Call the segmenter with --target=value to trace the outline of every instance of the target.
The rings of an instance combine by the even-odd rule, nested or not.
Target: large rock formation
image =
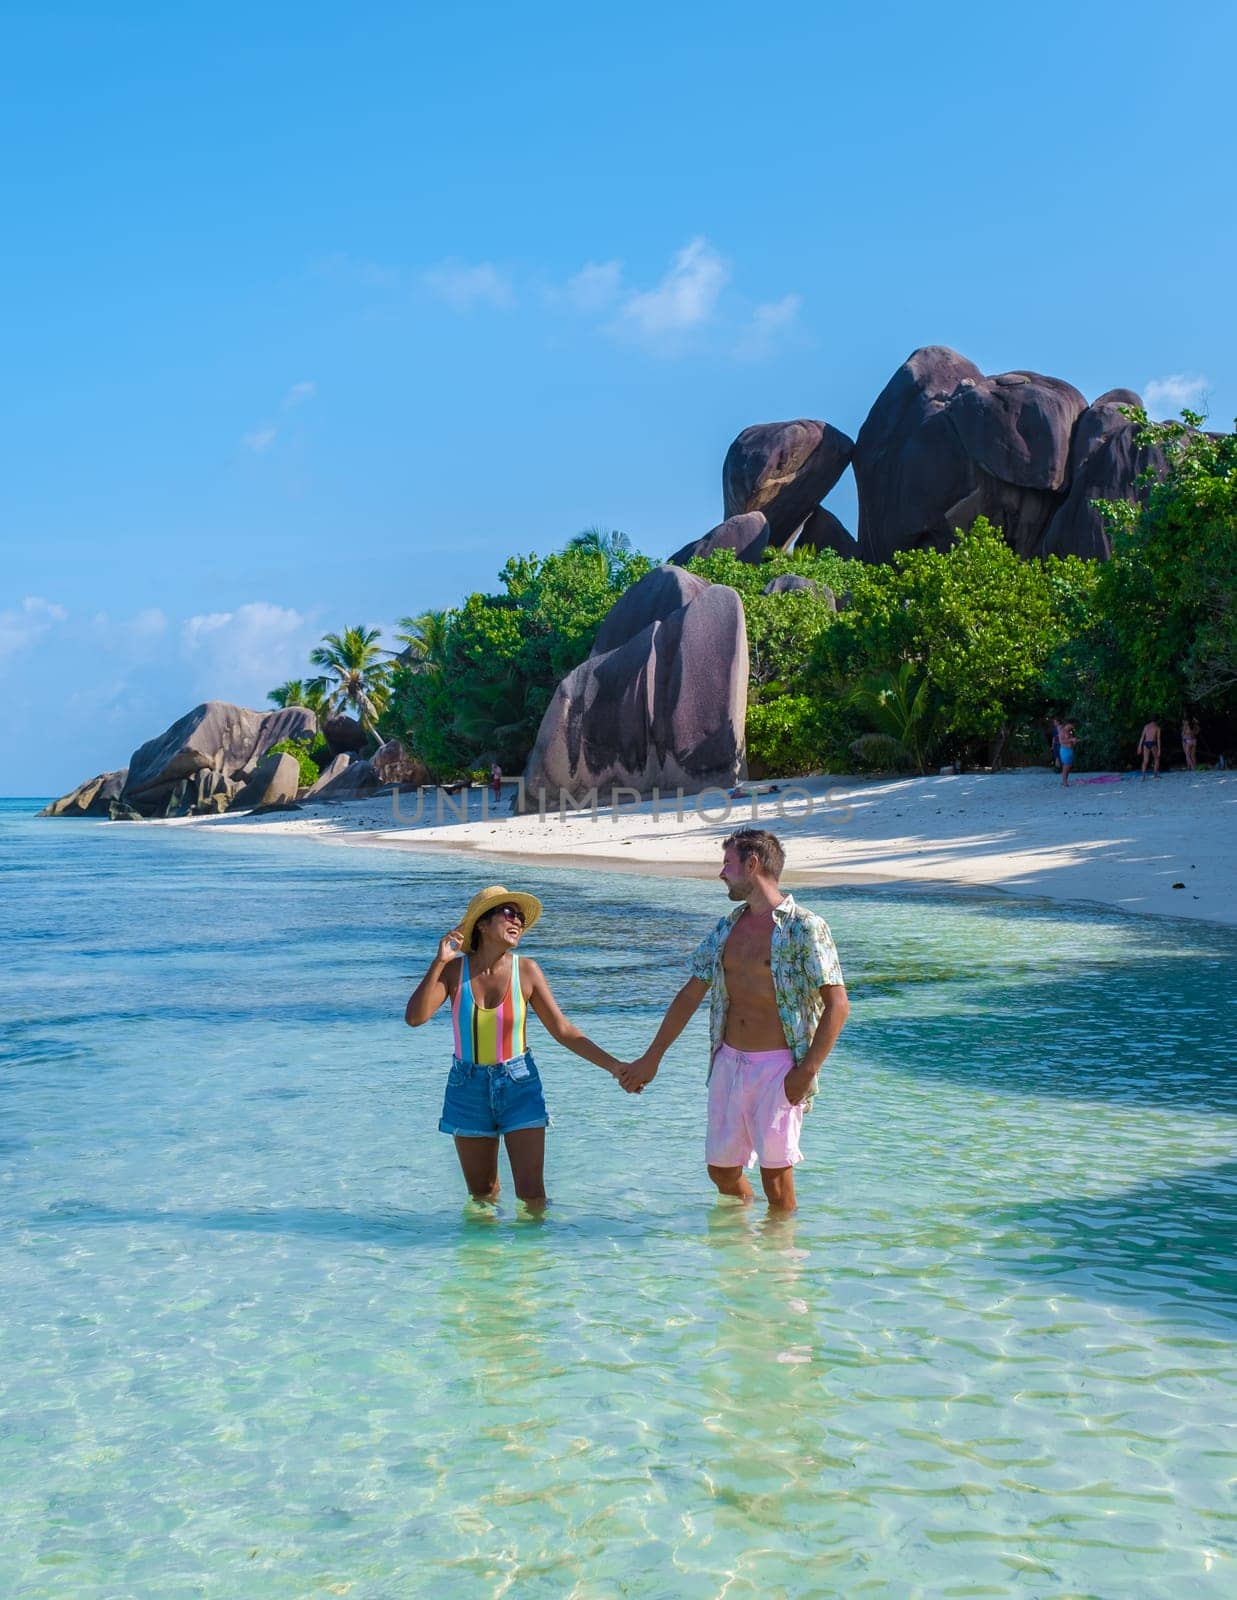
[[[888,561],[897,550],[918,547],[947,548],[957,527],[967,527],[981,514],[1001,526],[1011,547],[1026,558],[1046,554],[1105,555],[1108,543],[1089,501],[1100,494],[1129,498],[1135,491],[1133,428],[1116,407],[1140,402],[1131,391],[1112,391],[1090,408],[1080,392],[1064,381],[1026,370],[988,377],[963,357],[945,347],[927,347],[913,352],[879,396],[859,433],[853,460],[859,496],[859,556],[868,561]]]
[[[332,756],[344,753],[355,756],[365,750],[368,740],[366,733],[357,719],[342,714],[325,718],[322,731]]]
[[[299,764],[293,755],[283,752],[269,754],[260,761],[249,780],[235,795],[228,807],[229,812],[234,812],[286,805],[296,800],[299,786]]]
[[[742,431],[728,449],[722,471],[724,514],[726,520],[745,512],[763,512],[769,524],[771,545],[782,547],[839,480],[852,455],[855,443],[839,430],[821,421],[801,419],[795,421],[754,425]]]
[[[804,522],[794,547],[796,551],[818,550],[831,550],[848,559],[857,558],[858,546],[854,537],[835,514],[823,506],[818,506]]]
[[[671,564],[682,565],[694,558],[706,556],[719,549],[732,549],[740,560],[751,563],[759,563],[769,542],[770,531],[768,520],[762,512],[747,512],[730,517],[710,530],[706,535],[683,546],[669,558]]]
[[[947,521],[944,512],[974,488],[974,475],[960,440],[948,421],[946,409],[961,380],[982,380],[978,367],[943,346],[918,350],[898,369],[871,409],[859,433],[853,459],[859,499],[858,545],[861,559],[884,562],[896,550],[940,539]]]
[[[311,739],[316,731],[315,714],[300,706],[263,713],[213,700],[198,706],[133,753],[121,799],[145,815],[162,815],[174,787],[205,768],[231,779],[247,780],[271,746],[286,739]]]
[[[70,793],[50,803],[37,815],[52,817],[109,817],[111,804],[121,796],[127,774],[127,768],[101,774],[87,781]]]
[[[322,769],[316,782],[310,786],[302,797],[305,800],[314,800],[320,798],[325,790],[348,769],[352,762],[352,757],[344,752],[336,756]]]
[[[336,763],[332,762],[317,784],[309,792],[314,801],[340,801],[366,798],[374,794],[381,786],[370,760],[350,760],[343,769],[336,771]],[[329,772],[335,775],[328,777]]]
[[[1162,450],[1136,444],[1137,424],[1122,414],[1121,407],[1142,407],[1142,401],[1134,391],[1119,389],[1102,394],[1081,416],[1075,428],[1070,453],[1068,494],[1049,522],[1043,538],[1044,555],[1073,555],[1105,560],[1111,553],[1111,535],[1092,502],[1097,499],[1135,499],[1143,494],[1138,480],[1147,470],[1163,471],[1167,463]]]
[[[147,812],[167,817],[226,813],[241,784],[222,773],[206,767],[192,775],[179,780],[171,789],[159,813]]]
[[[378,783],[383,786],[390,785],[413,787],[428,784],[430,775],[425,763],[411,754],[400,740],[391,740],[382,744],[370,760]]]
[[[749,656],[743,610],[737,593],[723,585],[711,585],[672,566],[653,570],[616,603],[600,628],[592,655],[561,682],[544,717],[524,774],[526,806],[557,808],[561,791],[579,801],[595,789],[604,805],[615,786],[647,793],[653,788],[694,792],[713,785],[728,788],[745,774],[744,734]]]
[[[816,595],[825,600],[831,610],[837,611],[837,601],[832,589],[813,580],[798,574],[781,574],[768,582],[761,591],[763,595],[768,596],[785,593],[805,591]]]
[[[653,569],[621,596],[604,618],[595,636],[591,656],[603,655],[625,643],[652,623],[667,619],[709,589],[708,581],[670,565],[663,565]]]
[[[95,815],[157,817],[224,810],[273,745],[287,739],[312,739],[317,729],[314,714],[302,706],[262,712],[211,700],[198,706],[135,751],[127,768],[95,779],[45,808],[44,816]]]

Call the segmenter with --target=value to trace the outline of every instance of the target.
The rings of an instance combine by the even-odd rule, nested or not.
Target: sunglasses
[[[507,919],[516,921],[522,928],[525,924],[525,916],[518,906],[510,904],[498,906],[492,914],[501,916]]]

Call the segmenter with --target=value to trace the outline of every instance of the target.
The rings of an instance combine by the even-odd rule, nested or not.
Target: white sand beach
[[[701,876],[716,872],[721,838],[735,827],[755,823],[776,830],[787,846],[786,883],[875,883],[1009,893],[1097,904],[1119,910],[1237,924],[1237,772],[1166,773],[1158,782],[1133,775],[1077,778],[1067,790],[1047,768],[1004,773],[877,780],[846,778],[785,780],[778,793],[731,801],[725,816],[720,792],[684,798],[677,816],[674,797],[599,812],[511,816],[503,805],[483,820],[455,821],[447,795],[439,822],[437,791],[425,791],[419,821],[413,793],[340,804],[308,806],[297,812],[169,820],[157,825],[305,837],[331,842],[413,849],[471,850],[497,860],[551,859],[557,864]]]

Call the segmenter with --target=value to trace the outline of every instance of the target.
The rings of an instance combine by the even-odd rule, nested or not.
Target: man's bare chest
[[[723,948],[722,965],[728,980],[757,985],[771,982],[772,964],[772,929],[746,925],[746,919],[742,919],[731,932]]]

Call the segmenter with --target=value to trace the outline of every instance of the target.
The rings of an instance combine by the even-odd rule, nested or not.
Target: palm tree
[[[318,686],[322,680],[288,680],[268,693],[267,699],[278,708],[303,707],[311,711],[320,720],[327,714],[322,692]]]
[[[608,576],[613,577],[624,560],[631,552],[631,541],[626,534],[618,530],[604,530],[596,524],[574,535],[567,543],[566,549],[599,554],[604,560]]]
[[[387,664],[380,659],[383,652],[378,643],[381,636],[380,630],[358,626],[345,629],[342,634],[327,634],[320,645],[311,650],[310,659],[313,664],[327,670],[322,677],[310,680],[306,690],[318,689],[323,696],[326,714],[336,714],[351,706],[365,731],[371,733],[386,704],[389,692]]]
[[[927,676],[917,677],[914,663],[903,661],[895,672],[881,672],[864,679],[846,695],[846,703],[860,712],[874,729],[851,746],[856,753],[873,760],[887,759],[893,764],[914,764],[921,773],[926,771],[936,738],[939,703]]]
[[[396,663],[415,671],[431,670],[440,667],[444,663],[450,631],[450,612],[445,610],[430,610],[417,615],[399,619],[394,637],[404,645],[403,650],[388,653]]]

